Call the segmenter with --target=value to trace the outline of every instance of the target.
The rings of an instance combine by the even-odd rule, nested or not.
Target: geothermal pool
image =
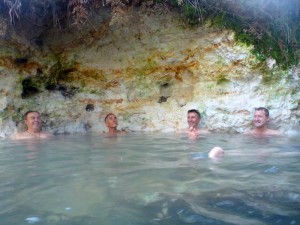
[[[192,142],[185,136],[161,133],[132,133],[116,137],[109,137],[97,134],[75,135],[60,135],[48,140],[32,140],[22,141],[0,140],[0,217],[1,225],[21,225],[25,224],[50,225],[171,225],[202,224],[224,225],[231,224],[244,225],[277,224],[288,225],[300,224],[300,136],[288,137],[256,138],[239,135],[211,135]],[[206,153],[214,146],[222,146],[225,151],[225,157],[219,160],[213,160],[206,157]]]

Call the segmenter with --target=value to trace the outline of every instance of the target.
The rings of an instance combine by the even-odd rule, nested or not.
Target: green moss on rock
[[[229,83],[230,81],[225,74],[220,74],[217,78],[217,85],[220,85]]]
[[[209,4],[201,2],[201,6],[196,7],[188,3],[181,6],[181,13],[187,23],[192,26],[203,24],[210,24],[211,26],[223,29],[229,29],[235,32],[235,39],[240,42],[254,46],[252,53],[256,56],[258,60],[263,61],[270,57],[272,57],[281,68],[285,70],[289,68],[293,65],[297,65],[299,61],[300,31],[300,24],[293,21],[299,21],[299,18],[293,18],[293,14],[286,18],[286,22],[273,20],[260,21],[260,18],[256,18],[250,14],[246,16],[234,9],[228,8],[228,6],[221,1],[218,7],[213,7],[213,3]],[[293,39],[299,43],[294,43],[290,40],[288,35],[284,29],[292,29],[288,26],[294,27],[295,31],[295,35],[293,32]],[[256,15],[253,11],[244,10],[243,12],[248,12]],[[285,24],[286,28],[279,29],[282,24]],[[256,24],[261,23],[261,26]]]

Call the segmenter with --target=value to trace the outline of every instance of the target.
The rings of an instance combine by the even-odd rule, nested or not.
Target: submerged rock
[[[216,221],[212,219],[202,216],[198,214],[193,213],[186,210],[182,210],[178,211],[179,218],[184,222],[187,223],[192,223],[209,224],[216,224]]]

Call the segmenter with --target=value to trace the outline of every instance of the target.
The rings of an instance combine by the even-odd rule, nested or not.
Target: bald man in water
[[[24,121],[27,127],[27,130],[24,132],[20,132],[16,133],[13,137],[13,139],[42,139],[49,138],[53,136],[51,133],[42,131],[42,122],[40,113],[36,111],[27,111],[24,116]]]

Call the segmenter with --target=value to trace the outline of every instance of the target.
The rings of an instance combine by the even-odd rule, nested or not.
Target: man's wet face
[[[199,118],[197,113],[191,112],[192,113],[188,113],[187,116],[187,121],[190,128],[192,127],[197,128],[200,121],[200,118]]]
[[[32,113],[28,113],[25,120],[25,124],[26,124],[29,130],[40,130],[41,126],[41,117],[39,113],[35,112],[30,112]]]
[[[108,127],[115,128],[118,126],[118,121],[117,117],[113,114],[112,114],[108,116],[105,121],[106,122],[106,126]]]
[[[253,123],[256,128],[259,128],[264,126],[267,125],[268,119],[269,121],[269,117],[266,116],[264,111],[262,110],[258,110],[254,112],[254,114]]]

